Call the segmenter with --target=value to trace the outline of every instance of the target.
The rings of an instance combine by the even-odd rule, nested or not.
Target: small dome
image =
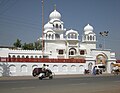
[[[88,24],[88,25],[84,27],[84,31],[93,31],[93,27],[92,26]]]
[[[60,19],[61,18],[61,14],[57,11],[56,12],[56,8],[49,16],[50,20],[53,19]]]
[[[44,29],[46,30],[47,29],[53,29],[53,25],[48,22],[48,23],[44,25]]]
[[[78,32],[72,29],[70,31],[69,29],[66,33],[67,36],[69,33],[74,33],[79,35]]]

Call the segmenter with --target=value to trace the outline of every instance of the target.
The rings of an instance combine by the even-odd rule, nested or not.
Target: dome
[[[67,36],[69,33],[73,33],[78,34],[78,32],[74,30],[70,29],[72,30],[68,30],[66,33]]]
[[[93,31],[93,27],[92,26],[88,24],[88,25],[84,27],[84,31]]]
[[[44,29],[46,30],[47,29],[53,29],[53,25],[48,22],[48,23],[44,25]]]
[[[49,16],[50,20],[53,19],[60,19],[61,18],[61,14],[57,11],[56,12],[56,8]]]

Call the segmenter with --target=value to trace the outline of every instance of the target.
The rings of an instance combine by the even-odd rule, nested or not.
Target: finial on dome
[[[56,10],[56,4],[54,4],[54,10]]]
[[[51,12],[49,16],[50,20],[53,19],[60,19],[61,18],[61,14],[56,10],[56,5],[54,5],[54,9],[53,12]]]
[[[90,24],[87,24],[87,26],[90,26]]]

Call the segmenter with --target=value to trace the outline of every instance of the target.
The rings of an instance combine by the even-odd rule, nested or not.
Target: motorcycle
[[[47,69],[43,71],[42,68],[35,68],[32,73],[32,74],[35,78],[37,75],[39,79],[42,80],[44,78],[54,79],[53,78],[53,72],[49,69]]]

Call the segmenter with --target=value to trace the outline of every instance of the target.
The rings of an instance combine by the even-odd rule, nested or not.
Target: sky
[[[68,29],[67,30],[71,29],[76,30],[79,32],[80,40],[83,33],[83,31],[84,27],[88,24],[92,25],[97,36],[97,48],[98,46],[98,49],[100,44],[104,45],[104,39],[105,41],[105,48],[107,49],[111,49],[111,51],[116,53],[117,60],[118,59],[120,59],[120,32],[120,0],[44,0],[44,21],[46,24],[49,20],[49,14],[54,10],[54,6],[56,3],[56,10],[60,12],[62,16],[61,19],[64,23],[64,28]],[[23,41],[21,42],[24,43],[31,43],[36,42],[38,38],[42,36],[42,30],[41,32],[42,24],[42,7],[41,0],[0,0],[0,46],[13,46],[13,44],[16,40],[17,38]],[[99,33],[105,31],[109,31],[108,36],[106,37],[101,37]]]

